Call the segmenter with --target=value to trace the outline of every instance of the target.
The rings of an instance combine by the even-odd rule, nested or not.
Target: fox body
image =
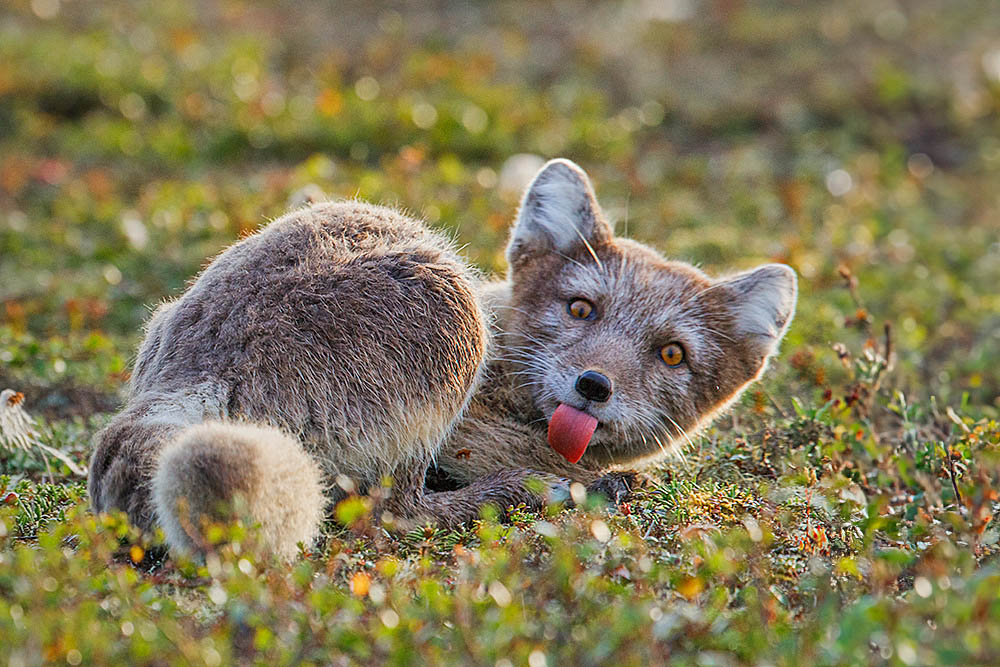
[[[541,499],[524,485],[528,477],[598,484],[606,472],[659,459],[736,397],[760,375],[792,318],[796,297],[795,274],[786,266],[774,265],[715,281],[688,264],[667,261],[646,246],[613,236],[583,171],[567,160],[554,160],[543,167],[524,195],[507,251],[510,269],[506,282],[485,282],[456,252],[447,239],[397,212],[356,202],[319,204],[290,213],[221,253],[179,299],[161,306],[151,318],[135,364],[126,406],[99,436],[91,467],[90,492],[95,510],[122,509],[141,527],[162,526],[172,548],[197,551],[206,547],[200,528],[203,518],[225,519],[235,507],[260,526],[265,547],[285,559],[315,538],[329,504],[343,493],[333,480],[347,476],[362,490],[392,475],[395,481],[383,508],[398,516],[452,523],[474,519],[483,503],[537,505]],[[429,466],[449,479],[453,490],[431,492],[424,483]]]

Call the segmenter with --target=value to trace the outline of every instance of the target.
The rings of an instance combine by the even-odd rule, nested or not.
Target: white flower
[[[14,451],[20,449],[25,451],[40,450],[44,458],[46,453],[53,455],[68,466],[73,473],[85,477],[87,473],[86,468],[80,466],[63,453],[40,442],[40,435],[35,420],[23,409],[24,395],[11,389],[5,389],[0,394],[0,450]]]

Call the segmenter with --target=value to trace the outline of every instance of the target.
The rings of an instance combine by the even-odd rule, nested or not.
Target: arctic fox
[[[389,209],[355,202],[317,204],[288,214],[221,253],[184,294],[154,311],[138,353],[126,407],[100,434],[91,467],[90,494],[96,511],[121,508],[142,528],[163,527],[170,548],[196,552],[207,548],[201,527],[205,518],[227,519],[237,506],[243,517],[260,524],[263,547],[284,559],[315,539],[329,505],[342,496],[345,476],[363,491],[390,475],[395,480],[381,508],[395,515],[452,524],[477,518],[481,506],[542,502],[525,481],[536,476],[553,485],[569,480],[599,486],[607,473],[660,459],[733,401],[761,374],[793,317],[797,281],[790,267],[773,263],[723,279],[712,279],[688,264],[669,261],[644,245],[614,236],[599,207],[587,175],[571,161],[548,162],[525,191],[507,250],[508,280],[487,282],[458,255],[450,242],[421,223]],[[429,467],[453,489],[433,492],[425,485]]]

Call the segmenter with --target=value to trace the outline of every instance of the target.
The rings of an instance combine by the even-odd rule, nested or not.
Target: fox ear
[[[732,296],[731,307],[735,320],[735,331],[742,335],[752,355],[763,359],[772,354],[785,332],[793,317],[797,298],[797,279],[794,270],[784,264],[768,264],[729,279],[724,282]]]
[[[592,186],[585,172],[573,162],[565,159],[555,159],[544,165],[528,187],[523,197],[507,250],[508,263],[512,266],[525,257],[546,252],[570,253],[578,248],[598,246],[609,241],[613,235],[599,208]]]

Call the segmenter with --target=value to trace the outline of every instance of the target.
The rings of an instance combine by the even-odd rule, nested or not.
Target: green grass
[[[0,449],[0,663],[294,663],[679,664],[994,664],[1000,660],[1000,573],[998,568],[1000,439],[1000,16],[991,0],[910,2],[444,3],[433,9],[376,10],[360,3],[13,2],[0,10],[0,387],[23,391],[43,443],[85,461],[91,438],[117,406],[144,320],[157,301],[177,294],[212,254],[285,211],[301,187],[405,207],[456,235],[484,270],[503,271],[503,244],[519,196],[504,165],[514,153],[570,157],[586,167],[617,230],[717,273],[777,259],[798,269],[801,293],[796,321],[765,379],[677,460],[651,471],[646,485],[622,508],[552,509],[545,517],[516,509],[504,523],[491,516],[463,531],[392,534],[372,524],[362,503],[340,508],[350,527],[330,521],[323,544],[290,568],[255,560],[252,527],[219,528],[233,543],[203,565],[172,559],[117,518],[90,516],[82,481],[51,457]],[[656,7],[692,8],[667,21]]]

